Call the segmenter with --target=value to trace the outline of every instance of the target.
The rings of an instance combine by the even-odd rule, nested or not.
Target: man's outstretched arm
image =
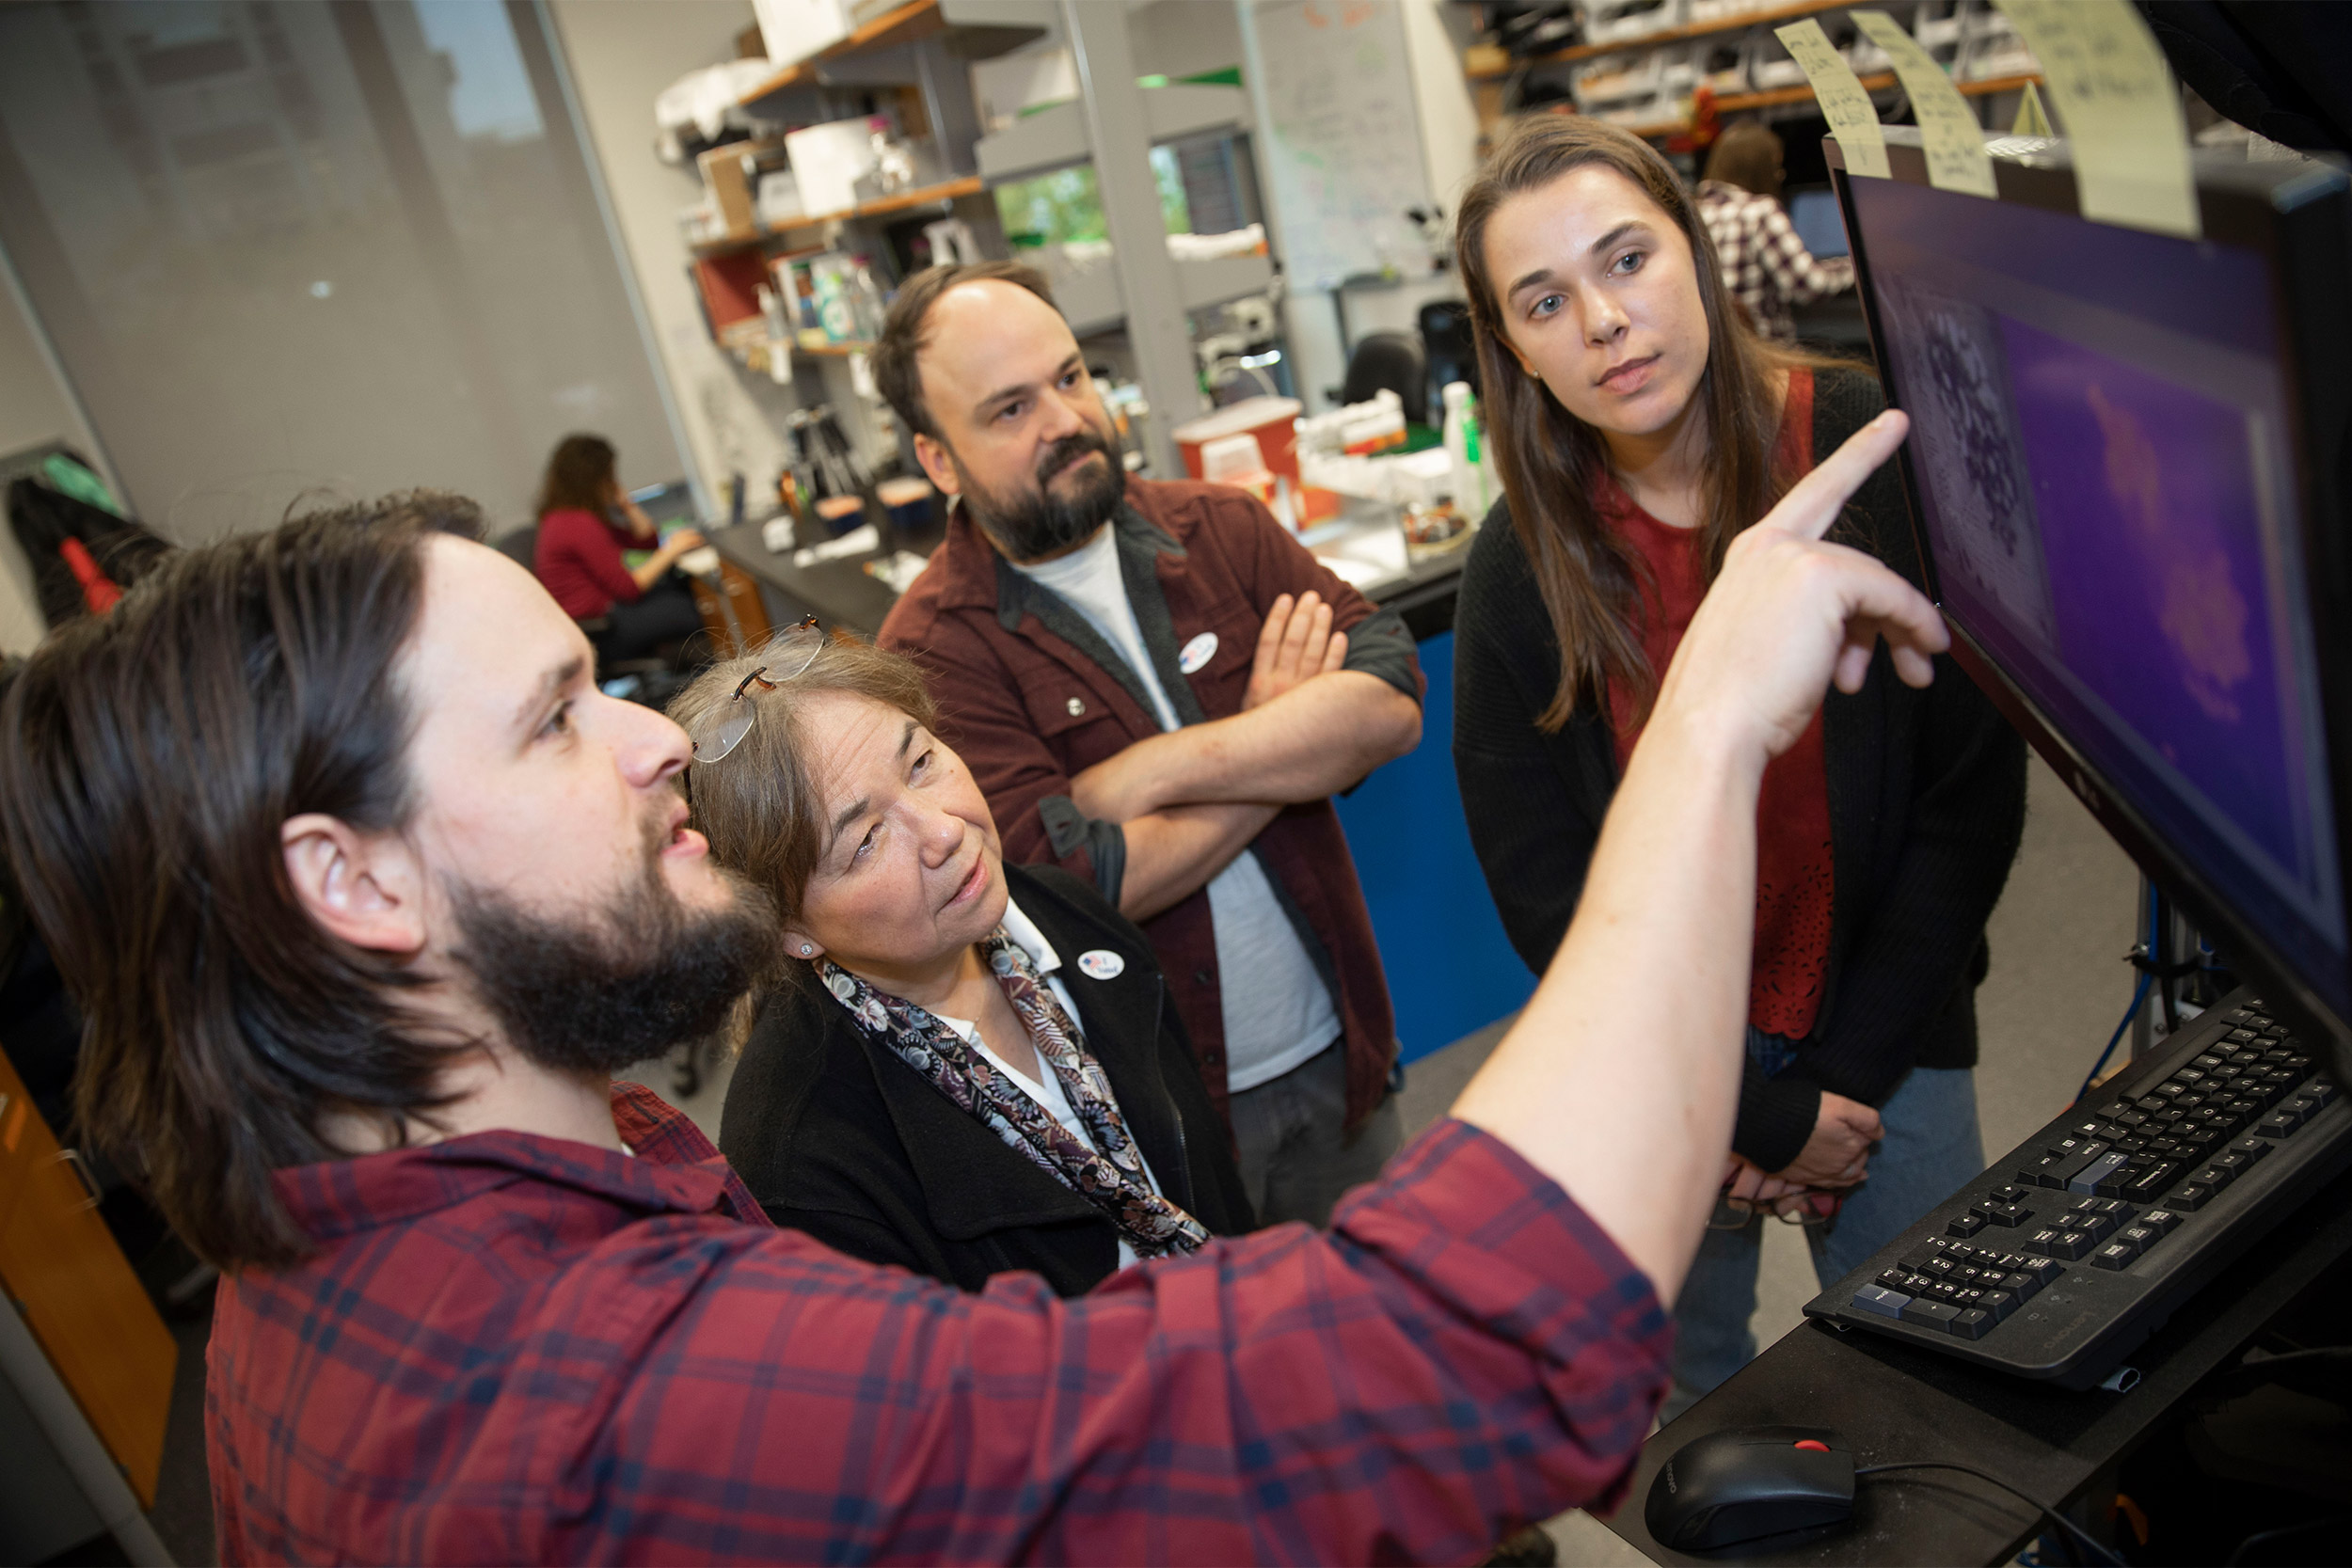
[[[1031,1278],[1004,1275],[977,1297],[849,1262],[805,1241],[682,1220],[673,1245],[722,1277],[655,1315],[644,1377],[585,1424],[535,1420],[546,1444],[594,1433],[603,1472],[644,1479],[620,1506],[565,1512],[534,1555],[611,1556],[628,1542],[761,1558],[1184,1560],[1466,1559],[1516,1525],[1617,1492],[1663,1389],[1668,1331],[1661,1302],[1679,1288],[1728,1148],[1753,909],[1753,824],[1763,763],[1800,734],[1833,674],[1851,690],[1883,631],[1906,679],[1923,681],[1944,634],[1931,606],[1875,562],[1817,540],[1845,492],[1891,451],[1905,426],[1894,414],[1855,438],[1740,543],[1678,653],[1597,847],[1582,905],[1542,990],[1455,1110],[1343,1206],[1328,1236],[1288,1225],[1127,1269],[1082,1300],[1062,1303]],[[577,1397],[578,1379],[509,1378],[518,1397]],[[679,1271],[636,1266],[630,1278],[668,1291]]]

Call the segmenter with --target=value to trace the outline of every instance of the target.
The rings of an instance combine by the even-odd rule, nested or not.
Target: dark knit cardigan
[[[1743,1078],[1732,1147],[1765,1170],[1781,1170],[1801,1151],[1816,1124],[1821,1090],[1880,1105],[1912,1067],[1973,1067],[1977,1046],[1974,992],[1990,960],[1982,934],[2023,833],[2026,779],[2024,743],[1975,685],[1946,657],[1925,692],[1901,683],[1882,645],[1860,693],[1829,692],[1823,718],[1835,875],[1833,926],[1824,995],[1813,1031],[1781,1076]],[[1510,940],[1523,959],[1540,974],[1565,934],[1617,777],[1610,732],[1588,700],[1554,736],[1535,727],[1560,679],[1560,648],[1506,507],[1499,502],[1472,544],[1455,611],[1454,757],[1471,838]],[[1925,586],[1898,475],[1890,463],[1858,490],[1830,536],[1871,552],[1915,585]],[[1884,406],[1877,381],[1857,372],[1817,372],[1812,450],[1820,461]]]
[[[973,1292],[1001,1272],[1034,1271],[1060,1296],[1081,1295],[1118,1268],[1118,1231],[1090,1201],[1033,1164],[854,1022],[848,1011],[812,984],[782,984],[765,997],[725,1097],[719,1148],[772,1220],[866,1261],[900,1266]],[[1239,1235],[1256,1227],[1248,1198],[1149,941],[1090,885],[1057,867],[1003,865],[1008,891],[1059,955],[1088,1048],[1104,1069],[1130,1132],[1165,1193],[1216,1235]],[[1116,972],[1099,978],[1079,969],[1079,955],[1100,949],[1121,958]]]

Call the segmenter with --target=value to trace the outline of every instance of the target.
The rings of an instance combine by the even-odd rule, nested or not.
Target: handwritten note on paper
[[[1909,33],[1881,11],[1857,9],[1848,13],[1859,29],[1889,55],[1894,70],[1912,101],[1921,133],[1929,178],[1934,186],[1991,198],[1996,195],[1994,173],[1976,112],[1945,71]]]
[[[1818,22],[1810,19],[1774,29],[1788,53],[1805,72],[1824,117],[1843,150],[1849,174],[1887,178],[1890,172],[1876,107],[1850,67],[1830,41]]]
[[[1996,0],[2036,55],[2067,130],[2075,166],[2081,210],[2086,217],[2196,239],[2201,233],[2179,91],[2161,52],[2143,22],[2123,0]]]

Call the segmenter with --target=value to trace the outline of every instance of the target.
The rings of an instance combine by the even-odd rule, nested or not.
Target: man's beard
[[[1125,476],[1120,454],[1098,431],[1087,427],[1065,437],[1041,453],[1035,471],[1036,490],[1027,497],[1009,498],[991,493],[978,484],[949,451],[962,486],[961,497],[980,528],[1010,560],[1024,563],[1054,555],[1089,540],[1117,511],[1124,497]],[[1088,452],[1100,452],[1105,461],[1099,477],[1086,478],[1077,493],[1066,499],[1057,496],[1047,476],[1056,475]]]
[[[719,871],[729,894],[722,908],[690,911],[662,878],[659,855],[668,832],[649,830],[645,872],[585,921],[546,917],[524,911],[499,894],[458,881],[452,889],[461,943],[455,955],[507,1042],[531,1063],[550,1070],[607,1076],[718,1030],[737,1000],[773,973],[781,939],[771,899],[731,872]]]

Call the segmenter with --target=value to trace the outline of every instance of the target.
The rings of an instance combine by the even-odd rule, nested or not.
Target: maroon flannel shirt
[[[940,547],[882,625],[881,642],[918,659],[941,711],[941,730],[982,786],[1011,862],[1058,863],[1116,899],[1125,844],[1115,825],[1089,822],[1068,799],[1073,777],[1163,730],[1146,698],[1083,647],[1090,628],[1049,626],[1052,595],[1014,572],[960,507]],[[1219,719],[1240,713],[1262,626],[1277,597],[1312,590],[1334,608],[1333,628],[1352,634],[1346,667],[1380,673],[1419,700],[1425,689],[1408,631],[1313,558],[1249,493],[1223,484],[1129,480],[1126,501],[1155,535],[1151,562],[1167,617],[1131,593],[1144,634],[1165,663],[1158,675],[1181,719]],[[1287,806],[1250,846],[1310,938],[1306,945],[1331,987],[1346,1046],[1348,1124],[1358,1124],[1380,1104],[1396,1051],[1393,1012],[1368,911],[1336,810],[1325,800]],[[1141,925],[1159,958],[1213,1100],[1223,1114],[1228,1094],[1225,1034],[1213,915],[1205,888]],[[1204,631],[1216,634],[1216,652],[1200,670],[1180,672],[1176,653]]]
[[[844,1257],[767,1222],[746,1189],[688,1119],[636,1085],[614,1085],[615,1126],[638,1157],[509,1131],[279,1172],[278,1188],[320,1251],[286,1272],[244,1271],[221,1284],[209,1355],[207,1428],[221,1561],[1336,1561],[1471,1560],[1516,1524],[1620,1494],[1664,1385],[1668,1323],[1646,1280],[1569,1197],[1498,1141],[1460,1122],[1440,1122],[1343,1205],[1327,1236],[1293,1224],[1122,1272],[1085,1299],[1062,1302],[1033,1276],[1003,1275],[977,1296]]]

